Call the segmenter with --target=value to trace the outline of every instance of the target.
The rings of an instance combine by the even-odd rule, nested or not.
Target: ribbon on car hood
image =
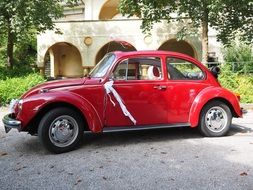
[[[109,81],[104,84],[104,87],[108,96],[109,96],[111,103],[112,101],[113,106],[115,106],[116,105],[111,98],[110,94],[111,92],[119,104],[122,111],[125,116],[129,117],[129,118],[134,124],[135,125],[136,125],[136,121],[129,111],[127,109],[122,100],[122,99],[118,93],[113,87],[113,81]]]

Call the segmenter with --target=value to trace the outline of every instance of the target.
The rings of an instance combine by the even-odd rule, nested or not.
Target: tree
[[[59,18],[63,16],[63,5],[71,5],[72,2],[77,2],[74,0],[68,0],[63,2],[62,0],[14,0],[16,1],[10,0],[0,0],[0,35],[6,37],[6,43],[7,67],[13,67],[14,61],[13,52],[15,43],[22,40],[26,40],[27,36],[31,34],[31,32],[36,33],[42,32],[48,29],[53,31],[54,27],[53,19]]]
[[[229,44],[230,40],[234,38],[236,34],[239,34],[242,39],[252,42],[253,36],[253,5],[252,0],[243,0],[239,1],[233,0],[194,0],[155,0],[157,1],[149,0],[120,0],[119,11],[124,15],[132,16],[136,15],[142,18],[142,27],[144,33],[151,30],[154,24],[166,19],[170,23],[175,20],[172,16],[175,12],[178,16],[176,20],[180,22],[186,19],[190,19],[192,28],[201,28],[202,44],[202,50],[203,54],[202,61],[207,63],[208,55],[208,26],[212,27],[218,31],[217,38],[225,44]],[[186,28],[180,32],[185,33]]]

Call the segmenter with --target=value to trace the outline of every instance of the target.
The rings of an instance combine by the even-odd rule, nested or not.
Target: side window
[[[167,58],[166,62],[167,66],[167,70],[168,78],[172,80],[200,80],[204,79],[204,73],[199,67],[192,63],[183,59],[175,58],[169,57],[171,58]]]
[[[113,78],[116,80],[161,80],[162,78],[162,73],[161,62],[160,58],[154,57],[139,57],[137,58],[132,58],[121,61],[117,66],[113,73]]]

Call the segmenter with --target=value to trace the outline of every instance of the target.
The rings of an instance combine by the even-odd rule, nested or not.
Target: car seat
[[[147,73],[148,75],[148,79],[151,80],[156,80],[160,78],[160,72],[158,67],[154,66],[149,66]]]

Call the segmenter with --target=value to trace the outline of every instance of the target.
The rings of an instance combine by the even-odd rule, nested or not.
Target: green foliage
[[[3,65],[1,66],[5,65],[6,59],[6,48],[5,43],[6,45],[6,39],[2,33],[2,36],[0,31],[0,66]]]
[[[232,65],[226,64],[221,67],[221,71],[222,70],[220,77],[219,75],[219,80],[221,84],[224,88],[230,89],[232,91],[236,93],[239,93],[241,97],[241,102],[244,103],[253,103],[253,96],[252,92],[253,86],[253,75],[242,75],[238,73],[233,72],[231,66]]]
[[[27,38],[26,40],[17,42],[15,46],[14,53],[14,57],[16,62],[15,62],[16,64],[21,63],[25,65],[33,65],[36,63],[37,47],[37,39],[35,34],[33,33],[35,32],[30,32],[30,34]]]
[[[5,53],[6,49],[5,48],[0,46],[0,66],[4,66],[6,61],[5,62],[6,58],[6,54]]]
[[[127,15],[129,17],[133,16],[137,16],[143,19],[141,27],[144,32],[149,32],[152,28],[154,23],[159,23],[162,19],[166,19],[169,23],[172,19],[171,14],[169,13],[173,12],[176,8],[176,2],[172,0],[163,1],[149,1],[141,0],[137,2],[134,0],[120,0],[119,10],[123,15]]]
[[[0,65],[0,80],[5,80],[9,78],[20,77],[22,77],[36,72],[36,69],[35,69],[28,65],[18,64],[12,69],[8,68],[7,68],[3,66]]]
[[[40,75],[36,69],[31,67],[32,66],[22,64],[18,64],[12,69],[7,68],[2,65],[0,65],[0,106],[8,103],[12,99],[19,98],[22,94],[33,86],[46,80]]]
[[[19,42],[28,40],[31,35],[35,35],[46,30],[53,30],[55,26],[54,19],[57,19],[63,16],[63,6],[68,6],[78,2],[78,0],[68,0],[64,1],[60,0],[15,0],[17,1],[9,0],[0,0],[0,38],[5,38],[4,43],[6,47],[6,66],[12,67],[14,63],[13,53],[14,49],[13,47]],[[28,46],[28,49],[24,50],[27,51],[33,49]],[[54,29],[57,31],[59,29]]]
[[[20,97],[23,93],[32,87],[36,85],[45,81],[43,77],[37,73],[32,73],[25,76],[12,78],[9,78],[5,80],[0,80],[0,105],[3,105],[9,103],[11,99],[15,99]]]
[[[17,42],[14,49],[14,65],[13,69],[15,70],[15,68],[20,67],[20,64],[25,65],[33,65],[36,63],[37,45],[36,35],[32,32],[30,32],[30,35],[26,37],[28,38],[26,40],[20,41]],[[6,45],[5,47],[6,41],[6,37],[0,35],[0,68],[6,70],[10,70],[8,71],[12,72],[11,69],[3,68],[6,64],[6,58],[7,60],[6,51]],[[0,76],[2,72],[0,70]],[[0,77],[1,79],[1,75]]]
[[[221,67],[221,74],[219,77],[219,81],[221,82],[222,86],[231,90],[234,92],[239,93],[241,96],[241,102],[244,103],[253,103],[253,96],[252,92],[253,88],[253,77],[252,73],[253,69],[253,57],[252,53],[251,46],[242,43],[238,43],[232,42],[231,46],[227,47],[223,50],[223,54],[225,62]]]
[[[59,18],[63,16],[63,6],[61,5],[62,1],[60,0],[46,0],[42,1],[26,0],[20,0],[16,1],[10,0],[0,0],[0,17],[1,29],[2,31],[7,30],[10,26],[12,34],[14,33],[17,40],[24,39],[27,33],[26,32],[33,28],[34,29],[39,32],[44,31],[47,29],[53,29],[54,25],[53,20]]]
[[[217,13],[213,12],[213,16],[214,15],[211,19],[216,19],[216,22],[212,25],[218,32],[217,37],[225,44],[229,44],[229,42],[233,41],[235,36],[238,34],[241,41],[244,41],[250,44],[253,43],[253,29],[252,31],[253,25],[253,1],[251,0],[242,0],[238,1],[230,0],[219,0],[217,6]]]
[[[217,36],[224,44],[228,44],[235,35],[239,33],[241,37],[249,43],[253,42],[253,5],[252,0],[243,0],[239,1],[229,0],[204,1],[198,0],[180,0],[176,1],[168,0],[159,0],[155,1],[151,0],[121,0],[119,8],[120,12],[124,15],[131,16],[136,15],[143,19],[142,26],[141,26],[144,32],[150,31],[154,23],[160,22],[162,20],[166,20],[169,22],[175,20],[172,18],[173,14],[171,13],[176,13],[180,17],[176,20],[181,20],[180,18],[190,18],[192,23],[193,28],[197,28],[200,26],[205,26],[202,24],[208,23],[208,25],[215,28],[218,32]]]
[[[239,85],[237,79],[236,81],[238,74],[234,72],[232,72],[232,68],[231,65],[226,64],[221,66],[221,74],[219,76],[219,81],[224,87],[232,90],[236,89]]]
[[[232,71],[242,73],[250,72],[253,73],[253,59],[252,46],[246,44],[240,43],[236,43],[234,42],[230,45],[232,46],[226,47],[223,51],[223,56],[226,63],[230,65]]]
[[[246,76],[240,75],[238,75],[237,80],[239,84],[239,85],[235,91],[236,92],[240,94],[241,96],[241,102],[244,103],[253,103],[253,96],[252,92],[253,86],[253,76],[251,75]]]
[[[161,21],[161,19],[165,19],[169,21],[169,23],[172,19],[171,14],[177,7],[177,5],[176,1],[170,0],[155,0],[157,1],[149,0],[138,0],[140,1],[132,0],[121,0],[120,3],[119,10],[123,15],[127,15],[130,17],[135,15],[139,17],[143,18],[143,20],[141,28],[142,28],[144,32],[149,32],[152,28],[154,23],[157,23]]]

